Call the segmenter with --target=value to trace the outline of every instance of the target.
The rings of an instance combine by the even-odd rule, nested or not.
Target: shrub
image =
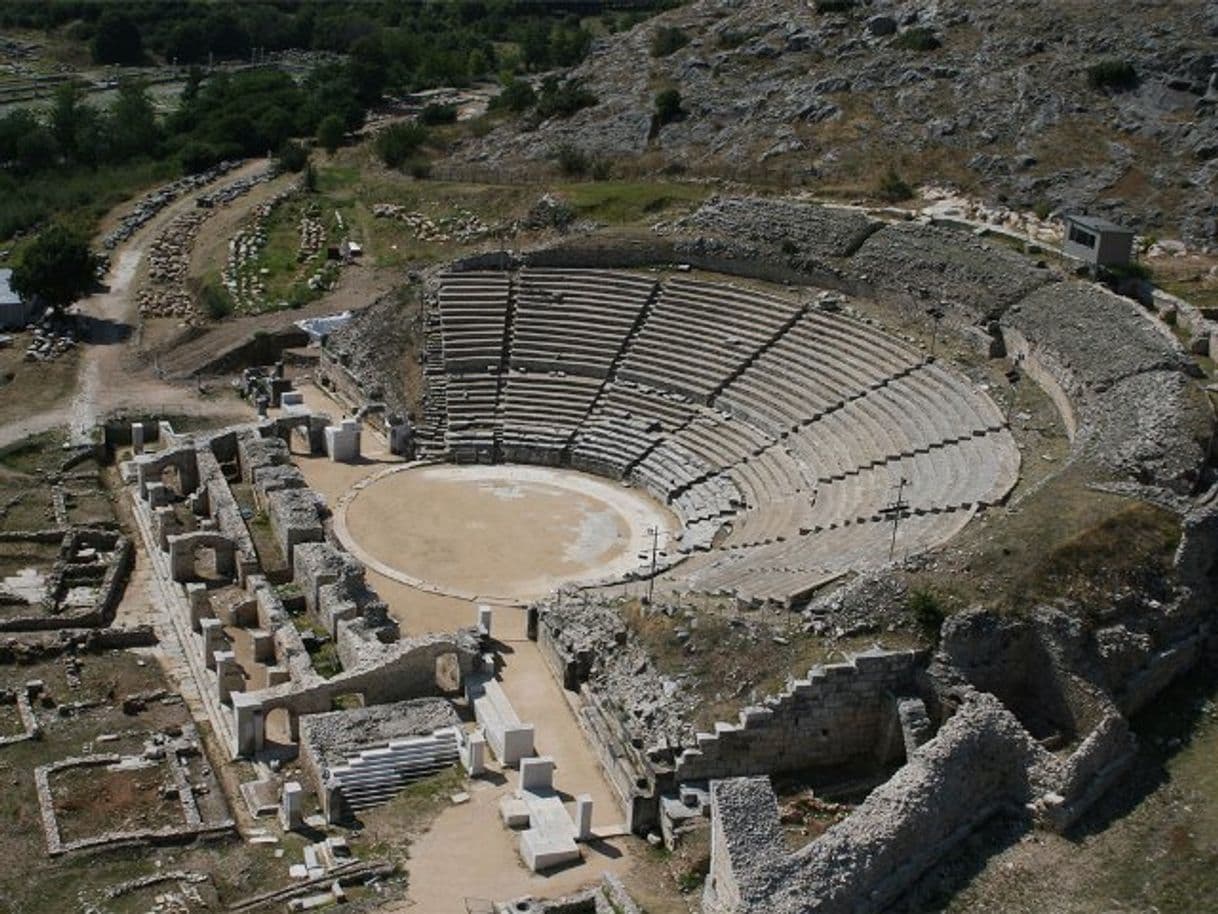
[[[344,121],[336,114],[330,114],[321,120],[317,129],[317,142],[328,152],[333,153],[343,142],[346,130]]]
[[[422,156],[417,156],[410,159],[407,165],[407,170],[411,176],[418,180],[424,180],[430,178],[432,170],[431,162],[426,158]]]
[[[458,112],[456,105],[445,105],[432,103],[425,106],[418,117],[420,123],[427,126],[456,123]]]
[[[880,180],[877,192],[878,197],[887,202],[898,202],[909,199],[913,196],[913,190],[895,169],[889,168]]]
[[[893,42],[893,46],[901,49],[922,52],[933,51],[941,46],[941,41],[931,29],[924,27],[913,27],[897,35]]]
[[[674,26],[664,26],[656,30],[653,34],[650,48],[652,57],[659,58],[668,56],[688,44],[690,39],[684,31]]]
[[[545,119],[553,117],[566,118],[585,108],[596,105],[598,101],[596,96],[576,81],[570,81],[560,84],[553,78],[548,78],[543,86],[542,92],[537,104],[537,113],[540,118]]]
[[[411,158],[427,139],[427,129],[417,124],[400,123],[392,125],[381,132],[377,137],[375,143],[376,152],[388,168],[399,168]]]
[[[276,160],[280,171],[299,172],[303,170],[308,163],[309,157],[308,151],[302,144],[288,139],[281,145],[276,155]]]
[[[1052,212],[1052,206],[1047,200],[1038,200],[1034,206],[1033,210],[1038,219],[1044,220],[1048,219]]]
[[[204,313],[212,320],[217,321],[221,320],[233,312],[234,305],[228,291],[214,281],[207,281],[200,287],[197,296],[199,304]]]
[[[658,93],[655,98],[655,115],[658,127],[681,119],[684,114],[681,105],[682,100],[680,93],[677,89],[671,88]]]
[[[1131,279],[1150,281],[1154,278],[1151,268],[1145,263],[1140,261],[1133,261],[1124,265],[1104,267],[1104,273],[1116,281]]]
[[[732,50],[741,46],[749,38],[746,32],[728,29],[719,33],[717,40],[718,47],[723,50]]]
[[[222,151],[209,144],[190,142],[183,146],[179,153],[179,158],[184,172],[190,174],[204,171],[223,159]]]
[[[910,592],[907,602],[907,608],[923,632],[937,642],[942,624],[946,617],[946,612],[939,597],[934,591],[927,589],[915,589]]]
[[[850,11],[855,6],[855,0],[816,0],[815,6],[818,13],[842,13]]]
[[[1107,59],[1098,62],[1089,67],[1087,73],[1089,84],[1093,89],[1122,91],[1134,88],[1138,85],[1139,79],[1135,68],[1130,62],[1118,59]]]
[[[592,160],[589,171],[590,175],[594,180],[603,181],[610,179],[612,176],[612,162],[606,158],[599,157]]]
[[[490,99],[489,108],[493,110],[503,109],[518,113],[525,111],[536,103],[537,95],[528,81],[513,77],[506,82],[498,95]]]
[[[781,249],[783,253],[789,256],[795,256],[799,251],[798,245],[795,242],[788,238],[783,240],[781,244]]]
[[[481,138],[487,135],[494,129],[495,125],[494,120],[486,116],[482,116],[466,121],[470,135],[477,138]]]
[[[555,151],[554,157],[558,164],[561,172],[565,175],[576,177],[587,174],[591,166],[591,161],[585,152],[569,144],[564,144]]]

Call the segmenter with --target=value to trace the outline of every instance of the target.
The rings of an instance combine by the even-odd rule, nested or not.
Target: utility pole
[[[1007,402],[1006,409],[1005,422],[1009,427],[1017,392],[1017,386],[1021,378],[1020,366],[1022,362],[1022,356],[1018,356],[1012,368],[1006,373],[1006,377],[1010,385],[1010,391]]]
[[[647,605],[650,606],[652,602],[657,565],[659,527],[657,525],[650,528],[652,539],[651,562],[647,598]]]
[[[944,307],[946,302],[942,300],[938,306],[932,306],[926,310],[927,315],[932,319],[932,337],[930,349],[930,359],[933,361],[935,357],[937,342],[937,335],[940,320],[944,317],[945,313]]]
[[[891,517],[893,525],[890,546],[889,561],[891,562],[895,553],[895,545],[897,537],[900,519],[909,505],[903,498],[903,491],[908,481],[902,476],[899,481],[895,500],[881,510],[882,514]]]

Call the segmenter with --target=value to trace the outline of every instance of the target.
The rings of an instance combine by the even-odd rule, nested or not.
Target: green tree
[[[348,72],[354,87],[356,96],[361,103],[367,106],[373,105],[379,101],[385,88],[388,64],[383,45],[378,35],[369,35],[356,41],[351,48],[348,63]]]
[[[45,305],[60,311],[70,305],[91,288],[95,280],[96,261],[84,239],[57,223],[42,231],[25,251],[20,261],[14,269],[11,282],[13,288],[26,300],[37,298]]]
[[[171,62],[175,62],[179,65],[196,64],[207,60],[207,34],[199,20],[187,20],[176,25],[171,34],[168,44],[165,49],[165,56]]]
[[[309,151],[301,144],[292,140],[287,140],[281,144],[276,154],[277,164],[281,171],[300,172],[309,164]]]
[[[345,125],[342,118],[336,114],[329,114],[320,121],[317,131],[317,143],[328,152],[333,153],[343,142],[345,135]]]
[[[100,16],[92,47],[94,62],[109,64],[132,65],[142,62],[143,57],[142,35],[138,27],[126,14],[114,9],[108,9]]]
[[[82,128],[83,114],[82,94],[78,86],[70,81],[57,87],[54,95],[50,118],[50,128],[61,151],[68,158],[76,158],[78,139]]]
[[[111,146],[112,155],[118,160],[123,161],[143,155],[154,157],[159,146],[160,133],[155,110],[146,86],[141,81],[125,80],[119,87],[118,96],[111,110],[112,137]]]

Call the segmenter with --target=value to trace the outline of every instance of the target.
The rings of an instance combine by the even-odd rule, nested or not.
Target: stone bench
[[[534,725],[521,722],[498,680],[483,676],[471,676],[467,683],[467,698],[473,706],[476,720],[485,732],[487,742],[496,756],[504,766],[514,766],[534,752]]]

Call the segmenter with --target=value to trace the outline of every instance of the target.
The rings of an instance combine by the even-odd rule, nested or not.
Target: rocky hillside
[[[1214,193],[1218,171],[1218,2],[1194,0],[1134,0],[1116,6],[1104,0],[699,0],[599,42],[585,62],[569,74],[594,92],[599,103],[570,117],[532,124],[526,116],[470,143],[461,156],[494,164],[547,158],[565,144],[617,162],[638,158],[655,167],[678,163],[693,172],[790,178],[827,192],[855,195],[873,191],[889,166],[910,182],[945,180],[991,198],[1027,208],[1082,209],[1128,221],[1150,235],[1185,238],[1197,245],[1218,244],[1218,207]],[[680,91],[682,115],[659,128],[653,122],[656,94],[671,87]],[[668,47],[657,46],[656,32],[670,27]]]

